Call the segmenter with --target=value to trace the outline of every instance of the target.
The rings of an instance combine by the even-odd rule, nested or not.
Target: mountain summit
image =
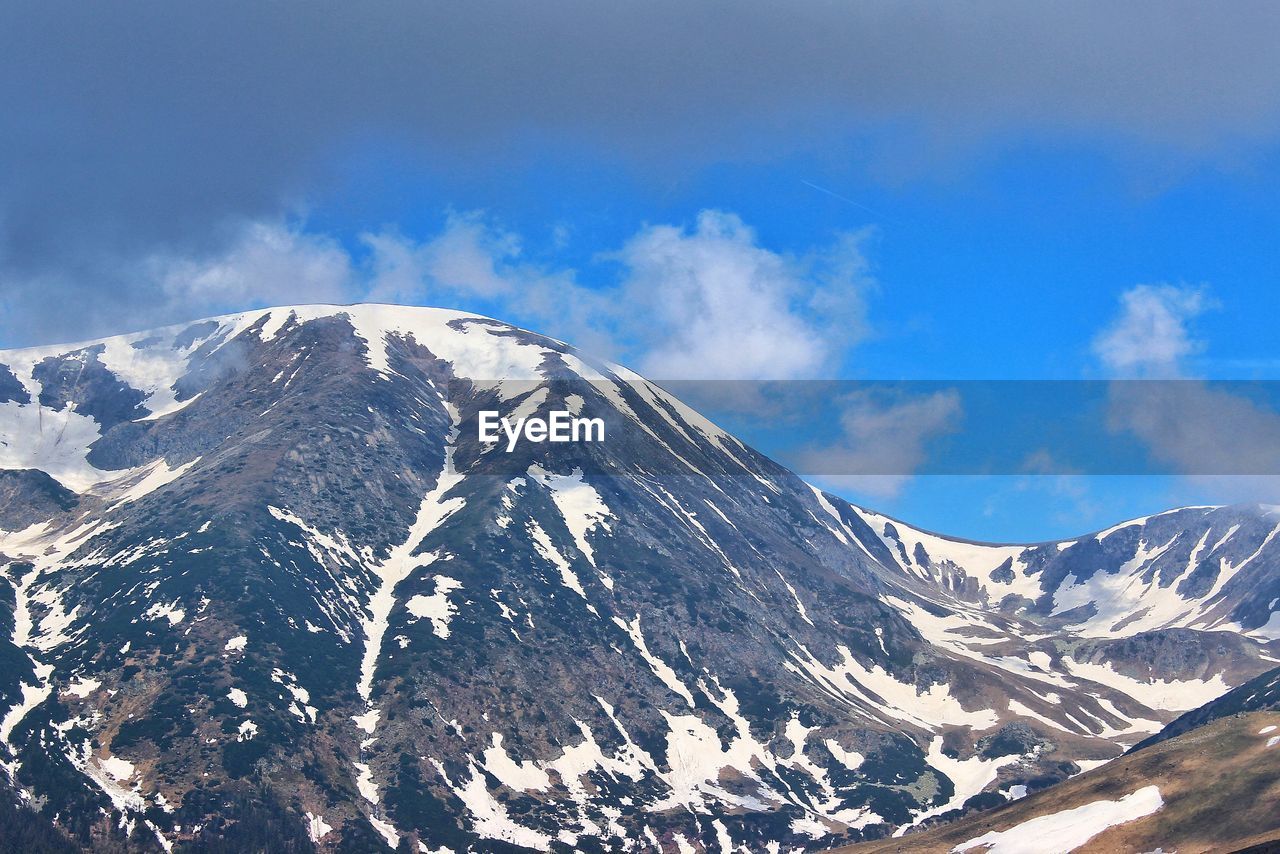
[[[976,544],[928,533],[822,493],[642,378],[565,344],[485,317],[434,309],[365,305],[264,309],[88,343],[0,352],[0,748],[14,815],[40,815],[48,847],[208,850],[814,850],[886,835],[1017,797],[1116,757],[1172,720],[1273,667],[1280,648],[1280,515],[1268,507],[1182,508],[1068,542],[1023,546]],[[485,444],[475,428],[483,411],[515,420],[559,412],[603,422],[603,442]]]

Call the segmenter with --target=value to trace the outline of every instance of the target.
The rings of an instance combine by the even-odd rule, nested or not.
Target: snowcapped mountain
[[[938,622],[931,633],[928,618],[902,605],[928,640],[973,657],[999,649],[991,639],[1008,620],[1015,637],[1031,642],[1023,655],[1040,673],[1110,687],[1152,709],[1186,710],[1214,698],[1273,658],[1265,652],[1280,636],[1280,554],[1272,543],[1280,529],[1280,509],[1257,506],[1183,508],[1127,522],[1078,540],[1023,546],[969,543],[924,532],[866,510],[847,505],[839,519],[850,539],[856,539],[881,566],[892,568],[913,583],[918,594],[947,613],[951,629]],[[960,619],[986,630],[986,636],[960,638]]]
[[[1183,508],[1120,524],[1078,540],[1029,546],[996,546],[966,543],[922,532],[868,511],[856,510],[888,552],[887,563],[936,583],[956,598],[1037,620],[1045,625],[1063,627],[1085,637],[1112,638],[1133,636],[1152,630],[1178,627],[1242,633],[1264,641],[1280,638],[1280,611],[1274,610],[1280,587],[1275,551],[1268,547],[1280,532],[1280,508],[1252,506]]]
[[[38,811],[52,836],[76,847],[308,850],[811,850],[898,833],[957,810],[1001,804],[1015,787],[1042,788],[1116,756],[1175,717],[1274,667],[1280,652],[1278,512],[1266,507],[1193,508],[1157,515],[1071,542],[1020,546],[978,545],[919,531],[816,490],[640,377],[561,343],[490,319],[444,310],[367,305],[266,309],[83,344],[0,352],[0,749],[15,809]],[[482,411],[514,417],[565,411],[605,423],[600,443],[486,445],[475,429]]]

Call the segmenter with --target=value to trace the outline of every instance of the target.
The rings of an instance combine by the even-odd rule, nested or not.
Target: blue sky
[[[1024,144],[914,180],[890,183],[859,170],[795,156],[766,163],[719,163],[649,183],[631,167],[601,158],[561,162],[552,150],[525,171],[479,182],[438,177],[404,191],[373,155],[353,162],[343,184],[310,213],[311,222],[334,233],[356,234],[370,222],[393,222],[409,233],[432,234],[445,227],[444,209],[484,212],[486,222],[521,235],[526,255],[552,268],[572,267],[586,288],[613,287],[620,274],[609,254],[649,223],[670,223],[690,229],[703,209],[732,211],[754,230],[757,244],[775,252],[801,255],[844,231],[865,232],[865,327],[851,332],[838,357],[805,378],[896,380],[1102,379],[1113,375],[1095,351],[1095,339],[1122,314],[1120,295],[1141,284],[1165,284],[1204,292],[1206,307],[1185,322],[1195,346],[1183,359],[1185,375],[1214,379],[1276,379],[1280,361],[1273,318],[1280,316],[1280,239],[1280,165],[1271,151],[1258,151],[1247,165],[1165,165],[1122,150]],[[1174,475],[1078,475],[1056,473],[994,476],[920,475],[891,490],[864,491],[835,479],[830,489],[927,527],[980,539],[1019,541],[1066,537],[1175,505],[1268,499],[1268,493]],[[547,328],[546,317],[523,318],[519,307],[464,299],[462,304]],[[614,354],[634,364],[635,353]]]
[[[103,2],[88,10],[13,3],[0,17],[0,348],[67,339],[260,305],[375,298],[478,310],[566,339],[664,379],[1102,379],[1124,376],[1275,379],[1280,370],[1275,318],[1280,316],[1280,79],[1272,54],[1280,18],[1268,3],[1213,10],[1194,4],[953,5],[796,3],[784,14],[767,4],[527,5],[494,1],[455,9],[400,1],[343,15],[307,4],[229,4],[218,12]],[[1270,498],[1274,484],[1178,475],[1178,449],[1164,448],[1169,473],[1142,477],[1072,476],[1064,471],[984,477],[909,476],[870,489],[840,481],[832,489],[931,529],[982,539],[1037,540],[1076,534],[1177,504]],[[928,446],[955,414],[936,400],[891,413],[849,412],[849,437],[926,472]],[[1264,446],[1274,433],[1264,411],[1250,430]]]
[[[394,223],[409,234],[428,235],[442,229],[446,210],[483,212],[494,225],[520,234],[528,253],[555,266],[589,271],[580,278],[587,285],[607,284],[616,273],[592,261],[619,246],[648,223],[688,225],[706,208],[733,212],[756,232],[759,244],[773,251],[802,253],[843,231],[868,229],[866,257],[877,285],[866,301],[873,332],[849,354],[836,375],[882,379],[1070,379],[1099,375],[1089,345],[1117,309],[1120,292],[1139,284],[1165,283],[1206,287],[1219,305],[1196,319],[1208,345],[1199,358],[1206,375],[1261,378],[1280,357],[1272,320],[1280,306],[1280,239],[1280,161],[1274,151],[1262,151],[1236,170],[1217,164],[1163,166],[1108,149],[1017,145],[989,156],[894,186],[849,166],[836,169],[810,158],[789,157],[766,163],[720,163],[653,181],[628,164],[547,154],[523,170],[481,178],[420,175],[408,186],[373,153],[351,160],[343,179],[308,213],[311,226],[349,237],[375,224]],[[556,227],[566,230],[565,244],[556,246]]]

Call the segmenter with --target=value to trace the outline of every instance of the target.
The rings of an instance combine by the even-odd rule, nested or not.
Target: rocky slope
[[[816,490],[634,374],[555,341],[485,318],[428,308],[303,306],[246,313],[90,343],[0,352],[0,750],[15,809],[36,812],[53,839],[94,849],[307,850],[810,850],[900,832],[952,812],[1003,803],[1016,788],[1039,789],[1115,756],[1174,717],[1275,666],[1278,516],[1272,507],[1198,508],[1162,514],[1070,543],[988,547],[921,532]],[[510,452],[478,441],[478,414],[489,409],[513,416],[563,410],[605,422],[605,442],[520,444]]]

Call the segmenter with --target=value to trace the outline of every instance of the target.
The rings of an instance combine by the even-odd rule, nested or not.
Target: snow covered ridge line
[[[737,444],[732,435],[751,435],[753,448],[790,470],[809,476],[932,474],[1026,474],[1028,459],[1041,474],[1280,474],[1280,452],[1262,452],[1246,443],[1222,443],[1211,453],[1166,460],[1135,456],[1125,430],[1115,431],[1113,421],[1141,410],[1178,422],[1216,424],[1218,406],[1224,395],[1249,402],[1264,418],[1280,408],[1280,384],[1264,382],[1132,381],[1055,381],[647,380],[619,365],[592,358],[559,341],[480,315],[431,308],[370,304],[349,306],[307,305],[256,310],[93,341],[0,352],[0,434],[46,434],[59,437],[32,450],[29,442],[0,445],[0,467],[15,467],[20,455],[78,491],[107,478],[83,464],[82,452],[109,428],[85,401],[61,400],[88,382],[99,384],[97,406],[131,411],[112,420],[153,421],[183,409],[200,395],[183,386],[212,359],[218,372],[235,363],[236,344],[271,345],[316,321],[348,323],[374,379],[389,380],[397,374],[393,363],[406,346],[423,348],[451,366],[454,382],[495,393],[480,409],[512,420],[525,440],[534,442],[551,412],[564,410],[574,419],[592,419],[591,435],[623,428],[645,432],[669,446],[670,473],[687,474],[697,461],[681,444]],[[865,444],[844,434],[842,424],[874,422],[887,411],[927,421],[922,463],[905,472],[894,455],[860,453]],[[286,390],[316,345],[311,340],[271,384]],[[989,425],[1006,423],[1017,412],[1017,430],[991,430]],[[1073,413],[1070,431],[1059,430],[1064,413]],[[618,461],[632,467],[624,441]],[[652,458],[635,464],[653,475]],[[468,421],[478,414],[462,412],[464,436]],[[494,403],[513,405],[513,411],[492,408]],[[349,344],[331,337],[325,347]],[[106,385],[123,386],[107,395]]]
[[[477,410],[497,409],[510,418],[538,416],[537,409],[558,408],[591,419],[600,412],[581,412],[584,407],[609,413],[662,443],[648,422],[665,424],[664,430],[711,447],[734,442],[723,430],[627,369],[577,352],[565,343],[479,315],[441,309],[383,305],[308,305],[251,311],[80,343],[0,351],[0,469],[39,468],[77,493],[120,478],[119,465],[101,468],[91,455],[101,439],[117,425],[156,423],[195,404],[213,384],[270,370],[253,381],[268,413],[273,402],[303,386],[310,366],[334,359],[353,368],[342,353],[354,353],[365,369],[351,378],[380,387],[402,383],[423,359],[434,361],[437,371],[428,382],[451,399],[478,396],[462,416],[475,419]]]
[[[1152,785],[1141,788],[1117,800],[1099,800],[1080,806],[1031,819],[1004,831],[992,831],[957,845],[952,850],[952,854],[986,850],[990,854],[1032,854],[1043,851],[1075,851],[1106,830],[1154,814],[1165,805],[1158,787]]]

